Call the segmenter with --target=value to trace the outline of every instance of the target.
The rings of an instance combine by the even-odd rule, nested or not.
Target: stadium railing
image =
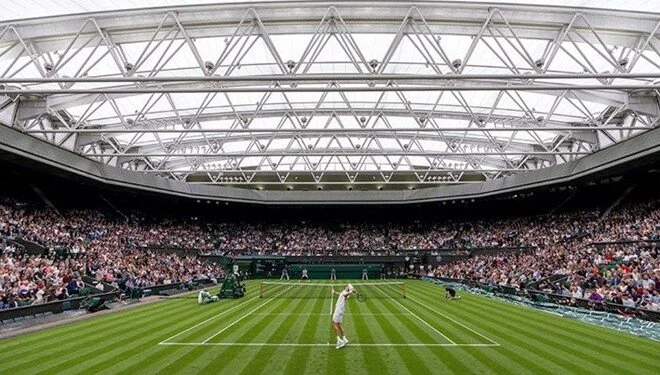
[[[15,247],[19,253],[24,252],[24,246],[18,242],[14,239],[10,238],[4,234],[0,233],[0,245],[4,242],[8,243]],[[2,249],[0,246],[0,256],[2,253]]]
[[[172,254],[176,254],[182,256],[194,256],[198,255],[200,251],[198,249],[190,248],[171,247],[147,246],[137,246],[133,249],[144,251],[152,251],[161,253]]]
[[[568,296],[558,295],[537,290],[531,289],[518,289],[513,287],[484,284],[469,280],[438,277],[423,277],[425,279],[441,281],[447,283],[452,283],[461,284],[498,294],[526,297],[535,301],[542,302],[549,302],[554,304],[566,306],[573,303],[573,306],[588,309],[594,309],[597,311],[607,312],[627,316],[632,316],[641,319],[656,322],[660,322],[660,312],[636,308],[605,302],[596,306],[587,299],[579,299]]]
[[[164,292],[175,290],[189,289],[192,287],[196,289],[210,285],[213,285],[213,281],[210,279],[199,279],[188,282],[178,282],[167,284],[161,284],[142,288],[142,291],[147,293],[151,295],[159,295],[164,294]]]
[[[443,256],[464,256],[473,253],[485,254],[509,252],[522,252],[536,249],[536,246],[522,246],[494,247],[467,247],[445,248],[423,249],[342,249],[305,250],[300,255],[286,255],[276,250],[263,252],[259,250],[247,249],[202,251],[198,254],[202,257],[231,257],[239,259],[242,257],[262,258],[283,257],[289,257],[293,258],[306,257],[318,258],[325,257],[367,257],[371,256],[380,258],[385,257],[402,257],[414,255]],[[363,254],[353,255],[357,252],[363,252]]]
[[[35,317],[38,315],[48,313],[58,314],[68,310],[75,310],[80,308],[80,303],[87,297],[76,297],[70,299],[48,302],[41,304],[0,310],[0,324],[4,324],[5,321],[32,316]],[[168,290],[181,289],[185,288],[190,284],[177,282],[169,284],[161,284],[149,287],[143,288],[143,290],[150,290],[150,295],[159,295]],[[102,291],[92,286],[92,296],[101,298],[112,297],[113,300],[119,297],[124,292],[120,290]],[[202,279],[194,281],[200,288],[212,284],[212,280],[208,279]],[[86,276],[83,279],[86,283],[94,285],[96,281]]]
[[[46,253],[46,248],[43,246],[34,242],[30,241],[20,238],[14,238],[13,241],[14,242],[22,246],[24,250],[27,254],[34,255],[42,254]]]
[[[42,304],[26,306],[0,310],[0,323],[4,324],[5,321],[10,320],[14,321],[18,318],[22,318],[31,316],[35,317],[38,315],[48,313],[58,314],[68,310],[75,310],[80,308],[80,303],[87,297],[78,297],[65,300],[48,302]],[[122,293],[119,291],[113,291],[109,293],[103,293],[94,295],[93,297],[106,298],[114,300]]]
[[[568,276],[569,275],[561,274],[555,274],[541,279],[535,282],[534,282],[527,284],[526,289],[535,290],[541,290],[540,286],[549,284],[554,283],[567,278]]]
[[[174,283],[166,284],[161,284],[142,288],[143,292],[145,292],[151,295],[157,295],[161,293],[162,292],[169,290],[179,289],[183,288],[183,283],[179,282]]]
[[[584,299],[572,298],[569,296],[558,295],[541,291],[531,290],[529,292],[533,298],[540,299],[561,305],[567,305],[571,304],[578,307],[589,309],[617,314],[625,316],[633,316],[640,319],[656,322],[660,322],[660,312],[636,308],[607,302],[600,304],[596,304],[597,307],[594,308],[594,304],[588,299]]]
[[[82,279],[86,286],[90,287],[92,291],[92,294],[108,293],[113,291],[116,289],[115,288],[108,284],[103,282],[100,282],[100,283],[103,287],[103,290],[98,289],[97,286],[99,282],[93,278],[88,276],[83,276]]]
[[[652,239],[648,240],[630,240],[608,241],[603,241],[593,242],[593,245],[598,248],[600,248],[611,245],[628,245],[637,244],[656,245],[660,246],[660,239]]]

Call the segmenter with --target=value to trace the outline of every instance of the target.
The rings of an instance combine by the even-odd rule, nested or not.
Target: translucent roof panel
[[[215,1],[61,1],[5,0],[0,5],[0,23],[0,105],[7,98],[25,96],[36,110],[20,111],[6,123],[98,162],[130,170],[193,183],[277,187],[300,184],[338,186],[391,184],[407,189],[413,184],[434,186],[440,183],[477,183],[573,161],[657,126],[657,110],[639,103],[653,103],[652,94],[660,88],[660,1],[542,1],[446,2],[441,9],[436,2],[401,3],[339,2],[331,6],[322,2],[291,2],[219,3]]]

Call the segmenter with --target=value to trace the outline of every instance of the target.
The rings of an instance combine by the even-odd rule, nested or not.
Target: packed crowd
[[[504,253],[493,255],[476,255],[466,260],[444,265],[428,270],[428,275],[469,280],[485,284],[523,288],[553,275],[566,275],[557,281],[534,286],[545,291],[564,296],[569,300],[586,299],[596,308],[605,302],[609,302],[631,307],[660,311],[660,241],[660,212],[659,202],[648,202],[628,207],[611,213],[607,218],[599,221],[594,217],[584,216],[581,222],[573,222],[567,217],[557,217],[549,221],[546,230],[538,232],[537,248],[532,252]],[[573,223],[585,229],[580,234],[568,239],[564,236]],[[618,244],[602,244],[608,242],[622,242]]]
[[[0,237],[6,238],[0,242],[0,295],[3,306],[20,303],[39,303],[45,300],[68,297],[79,290],[83,275],[118,286],[137,287],[216,276],[222,272],[219,266],[207,263],[196,256],[197,252],[204,254],[240,255],[245,254],[292,255],[400,255],[408,251],[426,251],[429,255],[453,254],[468,255],[473,249],[530,246],[536,249],[530,253],[472,256],[469,260],[423,271],[438,276],[473,279],[485,283],[520,287],[557,273],[569,275],[568,291],[577,286],[583,296],[592,294],[593,288],[598,290],[609,299],[621,283],[634,287],[641,283],[648,293],[621,291],[621,299],[629,294],[637,306],[654,306],[652,283],[638,280],[658,280],[657,270],[659,266],[656,247],[631,246],[622,248],[597,247],[594,243],[605,241],[659,239],[660,210],[655,200],[612,212],[606,219],[600,221],[599,212],[589,211],[550,216],[467,221],[417,222],[402,224],[333,223],[252,223],[242,222],[210,223],[195,218],[177,219],[158,219],[137,215],[119,219],[94,211],[69,211],[61,215],[50,210],[36,209],[20,202],[3,199],[0,203]],[[27,240],[44,246],[49,252],[37,255],[26,255],[14,239]],[[178,249],[183,251],[166,253],[155,252],[156,248]]]
[[[223,271],[218,265],[205,262],[196,256],[190,256],[136,249],[136,245],[147,246],[155,242],[163,245],[164,237],[159,231],[105,219],[103,215],[94,212],[74,211],[62,216],[47,210],[34,210],[17,202],[5,201],[0,206],[0,290],[0,309],[67,298],[80,294],[85,289],[84,276],[123,289],[142,288],[154,285],[220,277]],[[47,251],[42,254],[28,254],[16,243],[17,239],[27,240],[42,245]],[[188,234],[168,241],[167,245],[179,245],[193,234]],[[184,232],[174,225],[171,236],[176,236]],[[195,238],[196,243],[204,240]]]

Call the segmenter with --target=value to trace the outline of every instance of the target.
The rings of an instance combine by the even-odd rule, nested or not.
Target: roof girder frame
[[[400,147],[394,149],[383,147],[378,138],[369,139],[370,142],[368,150],[376,151],[377,154],[360,155],[361,160],[357,162],[346,159],[352,168],[350,170],[360,170],[365,164],[366,157],[369,157],[373,163],[378,164],[374,157],[374,155],[388,159],[390,169],[396,170],[398,166],[414,164],[406,158]],[[309,170],[315,170],[319,169],[324,159],[330,157],[342,157],[341,153],[332,152],[323,156],[307,156],[303,153],[293,154],[304,158]],[[293,139],[289,139],[289,146],[276,150],[268,150],[271,152],[276,152],[280,159],[274,168],[279,167],[279,164],[288,152],[304,150],[300,144],[295,151],[292,146]],[[216,159],[226,159],[229,158],[220,153],[219,154],[211,153],[208,148],[204,148],[200,155],[205,155],[204,163],[210,162]],[[337,137],[333,137],[328,146],[334,144],[338,146],[331,150],[345,150],[342,144],[338,141]],[[467,149],[460,148],[456,150],[453,158],[464,158],[463,154],[468,152]],[[494,165],[485,155],[481,155],[480,165]],[[387,153],[392,151],[399,152],[399,158],[394,161],[388,157]],[[426,156],[429,168],[437,167],[441,165],[436,162],[432,162],[430,156]],[[173,169],[178,168],[169,162],[160,164],[161,166]],[[269,160],[274,165],[271,156],[261,156],[262,160],[257,165],[263,165],[263,159]],[[172,160],[177,160],[183,154],[174,154]],[[534,153],[534,150],[520,150],[524,153]],[[196,150],[200,152],[199,147],[190,146],[192,151]],[[252,154],[249,152],[245,152],[245,158]],[[124,156],[130,158],[131,154],[129,153]],[[371,147],[372,141],[377,147]],[[493,149],[489,146],[484,146],[490,150]],[[419,152],[426,152],[423,148]],[[258,153],[253,157],[260,157]],[[473,147],[471,147],[472,154],[474,152]],[[310,151],[318,150],[316,147]],[[130,159],[124,159],[127,163]],[[445,162],[442,166],[447,167]]]
[[[470,122],[468,124],[468,128],[480,123],[480,119],[476,116],[467,102],[467,101],[459,91],[459,93],[451,92],[452,95],[456,100],[464,109],[470,118]],[[514,167],[510,160],[506,156],[501,153],[504,151],[501,147],[489,132],[483,132],[484,136],[489,140],[491,144],[499,154],[502,159],[510,168]],[[467,131],[465,131],[462,136],[460,140],[452,148],[461,150],[462,143],[467,135]],[[503,96],[499,94],[494,104],[491,108],[491,112],[495,108]],[[469,160],[468,158],[468,162],[473,163],[476,161],[474,160]],[[485,174],[484,176],[488,178]]]
[[[48,102],[51,107],[58,110],[77,106],[88,105],[106,97],[117,98],[129,97],[154,92],[169,92],[178,93],[182,90],[191,90],[200,89],[202,93],[210,91],[208,83],[196,82],[194,83],[175,83],[152,86],[143,86],[139,88],[145,91],[138,92],[132,91],[119,92],[119,90],[130,90],[131,85],[113,88],[111,93],[100,93],[104,96],[100,96],[96,89],[88,94],[71,94],[65,93],[48,96]],[[564,85],[560,84],[551,90],[545,89],[534,90],[533,87],[512,85],[505,86],[507,91],[515,91],[520,87],[529,92],[553,96],[559,95],[564,90],[573,91],[577,95],[587,100],[607,105],[617,105],[628,101],[628,92],[608,88],[604,85],[605,92],[589,88],[585,90],[579,86]],[[423,89],[428,92],[459,91],[464,87],[469,90],[478,85],[486,91],[499,91],[503,89],[501,82],[479,80],[475,81],[465,82],[460,86],[456,85],[450,86],[443,84],[439,86],[424,85]],[[359,88],[338,86],[339,82],[334,82],[335,86],[328,82],[326,88],[317,88],[315,92],[354,91]],[[272,86],[268,84],[264,86],[265,91],[277,91],[284,93],[288,91],[295,92],[295,88],[288,89],[282,86]],[[222,85],[224,87],[212,92],[226,92],[236,88],[240,90],[243,85],[235,86]],[[369,89],[375,91],[381,91],[375,86]],[[400,89],[405,92],[407,86]],[[287,80],[284,76],[282,80]]]
[[[413,111],[410,105],[410,101],[406,97],[403,92],[396,91],[395,94],[404,105],[415,122],[417,124],[422,128],[426,127],[428,119],[421,116]],[[412,150],[412,146],[416,146],[418,150],[424,152],[424,148],[418,139],[419,135],[419,132],[415,132],[408,144],[403,144],[400,138],[395,133],[396,140],[399,146],[403,150]],[[402,159],[411,167],[414,165],[406,155],[402,155],[397,162],[400,166]],[[475,168],[480,168],[481,166],[480,162],[476,162],[467,156],[464,158]],[[419,181],[423,181],[428,176],[427,172],[421,174],[417,172],[414,172]],[[428,163],[429,167],[432,167],[434,163],[429,155],[424,157]],[[437,106],[443,94],[442,91],[438,96],[436,103]],[[442,156],[438,162],[445,166],[444,158]],[[387,121],[387,117],[384,117],[388,127],[391,129],[391,124]],[[397,86],[396,82],[390,82],[389,85],[393,86]],[[388,162],[392,165],[394,164],[387,158]],[[450,143],[445,140],[445,144],[449,145]],[[467,110],[467,109],[461,102],[462,107]],[[444,134],[441,132],[442,137],[444,138]]]
[[[545,119],[544,122],[547,123],[549,117]],[[116,115],[121,116],[121,113],[119,112],[116,113],[118,114]],[[357,116],[354,112],[353,115],[353,117],[356,117]],[[349,102],[349,104],[347,106],[351,104]],[[116,106],[115,107],[116,109]]]
[[[220,67],[231,57],[235,48],[239,46],[229,66],[221,75],[228,76],[232,74],[259,38],[263,40],[266,46],[279,69],[281,74],[285,75],[287,71],[286,67],[273,43],[258,14],[254,8],[249,8],[245,13],[243,17],[238,24],[233,34],[226,41],[226,47],[218,57],[212,69],[208,71],[208,75],[215,75]],[[252,42],[248,44],[249,40],[251,36],[255,36]]]
[[[17,29],[14,25],[9,25],[0,30],[0,43],[10,32],[14,34],[16,38],[16,42],[11,44],[8,48],[3,51],[0,51],[0,59],[4,56],[11,57],[9,52],[14,50],[19,51],[4,71],[0,72],[0,77],[5,77],[9,78],[13,77],[25,69],[26,67],[31,66],[34,68],[41,78],[46,77],[46,73],[38,60],[38,54],[35,50],[34,45],[31,41],[24,40]],[[12,71],[14,67],[19,61],[20,57],[24,55],[28,58],[25,63]],[[20,50],[14,48],[20,46]]]
[[[320,54],[331,38],[335,38],[343,51],[349,59],[355,69],[358,73],[373,72],[373,68],[371,68],[367,62],[340,14],[334,6],[330,6],[327,10],[324,15],[312,36],[310,41],[304,50],[299,60],[290,71],[291,74],[305,74],[310,71],[312,66]],[[308,60],[305,59],[310,56]]]
[[[503,19],[505,23],[509,29],[513,30],[506,20],[506,19],[502,13],[497,9],[496,9],[499,14],[501,14]],[[488,18],[484,24],[484,25],[488,26],[490,22],[490,18]],[[599,38],[597,33],[595,34],[598,40],[602,43],[602,39],[600,37]],[[181,30],[185,32],[185,29],[179,24]],[[513,33],[515,39],[518,39],[517,34]],[[527,59],[530,57],[528,53],[525,53]],[[252,10],[254,14],[255,15],[256,15],[258,20],[258,16],[256,12]],[[579,17],[586,20],[586,18],[582,15]],[[593,29],[588,22],[588,21],[585,22],[590,25],[589,26],[593,31]],[[569,25],[569,26],[568,30],[573,23],[573,22]],[[521,47],[525,46],[520,43]],[[481,37],[479,36],[480,37],[475,39],[477,40]],[[281,58],[280,61],[278,64],[281,63]],[[169,16],[169,14],[165,16]]]
[[[127,128],[123,126],[106,126],[98,128],[79,127],[71,130],[72,133],[91,134],[123,134],[143,132],[175,132],[176,130],[168,128],[176,124],[185,124],[187,120],[179,121],[179,115],[172,116],[146,121],[143,128]],[[485,123],[492,123],[499,127],[521,128],[532,129],[525,122],[530,122],[523,118],[516,118],[506,115],[493,115]],[[429,112],[429,116],[424,116],[424,121],[432,117],[438,120],[470,120],[469,116],[463,111],[459,112]],[[555,131],[559,129],[570,129],[570,125],[561,127],[565,122],[546,121],[551,111],[547,113],[538,113],[545,118],[535,129],[542,130],[546,127]],[[235,115],[231,113],[216,113],[206,115],[197,120],[201,122],[220,121],[226,120],[230,115],[232,120]],[[231,130],[227,128],[214,127],[194,132],[219,133],[227,133],[241,134],[246,132],[250,129]],[[286,110],[278,110],[262,114],[264,119],[285,118],[289,117]],[[313,133],[319,129],[296,127],[291,129],[277,128],[270,129],[276,133],[296,131]],[[408,116],[407,111],[382,109],[381,114],[394,118]],[[322,112],[325,117],[334,112],[337,117],[343,117],[347,114],[340,109],[329,109]],[[369,128],[362,127],[360,122],[360,128],[353,127],[346,130],[347,132],[360,133],[368,133]],[[411,132],[417,130],[414,128],[398,126],[392,129],[393,132]],[[428,127],[424,125],[417,129],[422,132],[427,132]],[[261,128],[253,130],[258,133],[263,133],[266,129]],[[373,109],[368,110],[362,110],[365,115]],[[31,130],[26,125],[25,130]],[[348,112],[349,117],[354,115]]]
[[[515,74],[522,74],[514,62],[513,58],[500,42],[499,38],[504,39],[514,52],[533,70],[538,70],[533,61],[531,55],[507,20],[503,13],[497,8],[491,8],[485,21],[480,28],[479,32],[473,40],[464,57],[458,70],[461,74],[467,66],[468,68],[468,63],[474,52],[478,47],[480,42],[484,44],[497,58],[501,62],[503,66]],[[498,16],[504,23],[503,25],[510,34],[510,37],[505,35],[493,21],[495,16]],[[490,37],[497,47],[493,46],[485,37],[486,35]],[[509,38],[513,36],[514,42]],[[493,29],[496,31],[494,34]]]
[[[392,42],[385,52],[381,62],[377,62],[377,68],[373,71],[381,74],[385,72],[389,63],[396,52],[403,38],[408,38],[429,66],[438,74],[443,74],[439,64],[433,56],[431,51],[435,53],[453,73],[458,73],[457,69],[453,67],[447,54],[442,47],[437,39],[429,37],[429,35],[434,35],[424,17],[417,7],[411,6],[403,20]],[[411,36],[411,34],[417,38],[417,44]],[[419,20],[416,22],[415,14]],[[421,29],[418,25],[418,21],[421,25]]]

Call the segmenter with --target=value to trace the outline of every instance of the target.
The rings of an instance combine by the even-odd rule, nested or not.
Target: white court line
[[[394,302],[410,313],[412,315],[425,324],[445,339],[449,341],[452,344],[456,345],[456,343],[438,330],[430,324],[417,315],[415,314],[403,305],[394,299],[390,300]],[[381,289],[377,287],[378,291],[379,290]]]
[[[499,346],[501,345],[484,335],[472,329],[450,317],[433,308],[422,302],[418,300],[408,296],[407,299],[411,300],[419,304],[451,321],[472,332],[487,340],[493,344],[493,346]]]
[[[202,342],[178,343],[175,342],[171,343],[161,343],[158,345],[171,346],[241,346],[256,347],[263,346],[286,347],[324,347],[335,346],[335,344],[309,343],[230,343],[226,342],[218,343],[206,343]],[[472,344],[428,343],[429,344],[421,343],[356,343],[352,342],[347,346],[352,347],[494,347],[500,345],[492,344]]]
[[[295,285],[293,285],[277,294],[272,298],[268,300],[249,312],[230,324],[203,341],[203,344],[205,344],[213,338],[217,336],[228,329],[234,325],[247,317],[255,311],[261,308],[267,304],[271,302],[277,297],[281,295],[293,287]]]
[[[243,302],[238,304],[231,308],[223,311],[218,314],[211,317],[205,320],[174,335],[165,340],[162,341],[162,342],[158,344],[161,345],[174,338],[180,335],[200,326],[203,324],[208,322],[233,310],[249,302],[258,298],[260,296],[256,296]]]
[[[356,288],[364,286],[395,286],[393,285],[402,286],[405,282],[401,281],[399,282],[372,282],[362,283],[360,282],[351,284]],[[335,287],[340,287],[342,290],[346,285],[348,283],[305,283],[299,286],[312,286]],[[292,282],[268,281],[263,281],[263,285],[297,285]]]
[[[271,316],[282,315],[284,314],[288,316],[325,316],[328,314],[322,313],[276,313],[278,312],[272,313],[256,313],[251,315],[258,316]],[[409,316],[412,314],[406,313],[350,313],[350,316]]]
[[[241,306],[256,299],[260,298],[260,296],[256,296],[240,303],[233,307],[223,311],[218,314],[211,317],[172,336],[167,339],[162,341],[159,345],[164,343],[180,335],[200,326],[205,323],[236,309]]]

